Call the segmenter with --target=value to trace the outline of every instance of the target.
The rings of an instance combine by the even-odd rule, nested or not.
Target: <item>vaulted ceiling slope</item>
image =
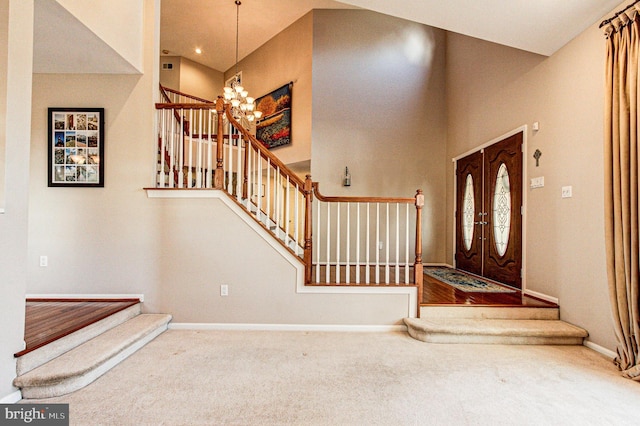
[[[400,1],[378,0],[341,0],[341,2],[429,25],[435,27],[543,55],[550,56],[595,22],[620,4],[620,0],[436,0],[406,0]]]
[[[363,8],[543,55],[551,55],[588,27],[599,20],[620,4],[619,0],[398,0],[241,0],[239,26],[239,59],[243,58],[312,9]],[[182,56],[221,71],[226,71],[234,65],[235,55],[236,7],[233,0],[162,0],[161,37],[161,49],[167,51],[169,55]],[[195,47],[200,47],[204,52],[200,55],[194,54]]]

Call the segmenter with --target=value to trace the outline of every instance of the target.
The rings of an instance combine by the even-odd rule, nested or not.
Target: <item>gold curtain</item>
[[[640,340],[639,289],[640,236],[639,231],[639,182],[638,178],[639,152],[639,97],[638,64],[640,44],[640,23],[637,7],[632,7],[608,24],[605,30],[607,37],[605,120],[605,230],[608,282],[616,335],[618,340],[618,355],[614,361],[625,377],[640,381],[640,356],[638,344]]]

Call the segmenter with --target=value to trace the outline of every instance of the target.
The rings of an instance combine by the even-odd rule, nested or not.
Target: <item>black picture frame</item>
[[[82,108],[52,107],[48,110],[48,187],[104,187],[104,151],[105,147],[104,128],[104,108]]]

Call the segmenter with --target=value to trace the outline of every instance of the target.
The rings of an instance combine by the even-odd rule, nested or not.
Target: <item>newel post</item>
[[[418,189],[415,197],[416,213],[416,225],[415,248],[414,279],[418,290],[417,313],[417,317],[420,318],[420,304],[422,300],[423,292],[423,274],[422,251],[422,209],[424,205],[424,196],[422,190]]]
[[[216,168],[214,174],[214,181],[213,185],[215,189],[223,189],[224,183],[223,157],[224,139],[224,117],[225,109],[224,100],[219,97],[216,101],[217,123],[217,141],[216,164]]]
[[[312,211],[313,185],[311,175],[307,175],[304,183],[305,205],[304,239],[304,249],[303,258],[305,266],[305,284],[311,284],[312,280]]]

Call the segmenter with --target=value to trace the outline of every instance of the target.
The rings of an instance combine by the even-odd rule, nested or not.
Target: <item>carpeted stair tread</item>
[[[588,331],[559,320],[518,320],[496,319],[458,318],[444,318],[422,319],[405,318],[405,323],[411,336],[419,340],[437,343],[483,343],[528,344],[581,344],[583,339],[588,336]]]
[[[141,314],[115,327],[50,361],[14,379],[14,386],[21,388],[24,398],[43,398],[60,395],[71,392],[85,386],[90,383],[166,329],[172,316],[163,314]]]

